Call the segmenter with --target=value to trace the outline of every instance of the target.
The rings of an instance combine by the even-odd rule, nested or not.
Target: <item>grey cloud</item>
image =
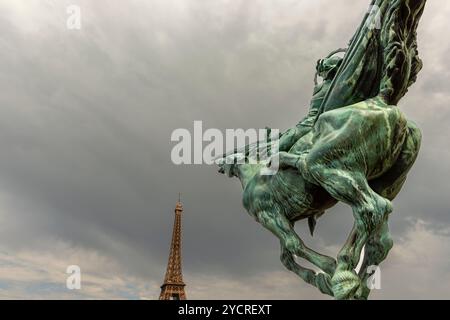
[[[82,30],[70,32],[65,27],[65,6],[73,1],[21,1],[0,4],[2,34],[0,40],[0,80],[3,90],[0,96],[0,242],[8,254],[15,255],[24,250],[54,254],[53,240],[58,239],[82,250],[91,250],[121,265],[112,273],[122,273],[158,284],[164,275],[173,218],[173,209],[179,191],[184,203],[184,258],[188,287],[192,284],[192,297],[207,297],[217,289],[205,288],[211,276],[220,275],[219,284],[254,285],[269,291],[268,282],[256,280],[263,274],[282,284],[295,277],[285,273],[278,259],[278,241],[250,218],[242,209],[240,183],[220,177],[210,166],[175,166],[170,162],[171,132],[178,128],[192,128],[194,120],[203,120],[206,128],[286,128],[296,123],[306,112],[312,89],[315,61],[332,50],[346,45],[367,7],[365,1],[269,1],[263,0],[209,1],[129,1],[125,4],[75,0],[82,8]],[[426,220],[428,233],[449,225],[448,180],[450,155],[448,151],[449,121],[446,59],[450,46],[440,36],[447,28],[448,4],[429,2],[419,33],[419,46],[426,67],[400,107],[424,130],[424,143],[421,155],[395,205],[391,228],[397,241],[410,233],[410,218]],[[344,240],[352,222],[350,208],[341,205],[319,220],[316,238],[310,238],[304,226],[298,227],[306,242],[321,250],[336,250]],[[298,279],[296,288],[283,290],[281,285],[264,297],[319,297]],[[418,297],[407,291],[392,291],[400,297]],[[412,269],[410,275],[420,277],[420,270]]]

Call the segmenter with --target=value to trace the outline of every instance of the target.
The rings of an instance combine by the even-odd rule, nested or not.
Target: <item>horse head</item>
[[[235,153],[218,159],[216,162],[219,168],[218,172],[226,175],[231,178],[232,177],[237,177],[241,182],[244,189],[247,183],[263,170],[267,169],[267,165],[260,161],[251,161],[252,159],[248,157],[241,153]]]
[[[239,170],[238,166],[242,164],[245,164],[246,158],[243,154],[239,153],[236,154],[233,154],[219,158],[219,159],[215,161],[219,168],[218,172],[222,174],[224,174],[231,178],[232,177],[238,177],[238,174]]]

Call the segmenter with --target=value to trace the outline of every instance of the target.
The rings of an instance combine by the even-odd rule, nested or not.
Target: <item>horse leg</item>
[[[336,160],[330,163],[324,162],[319,148],[319,152],[312,152],[304,157],[283,152],[278,155],[280,166],[288,166],[297,168],[306,180],[320,185],[334,198],[351,206],[354,214],[355,224],[345,244],[338,255],[338,265],[332,280],[334,293],[337,298],[351,298],[360,285],[360,281],[354,270],[359,261],[362,249],[367,242],[371,234],[375,232],[380,228],[387,216],[392,210],[392,206],[389,200],[379,195],[371,189],[365,176],[362,171],[347,169],[352,167],[349,162],[349,158],[342,161]]]
[[[382,197],[373,191],[369,186],[367,180],[362,172],[346,169],[351,167],[342,162],[336,161],[331,164],[326,165],[320,161],[312,161],[314,158],[307,156],[305,160],[300,162],[298,166],[304,177],[312,182],[314,181],[323,187],[331,196],[340,201],[348,204],[352,207],[355,223],[352,231],[346,243],[339,253],[337,261],[338,262],[336,271],[332,279],[333,291],[336,298],[341,299],[351,298],[358,288],[360,283],[359,278],[354,271],[359,261],[362,249],[366,243],[371,233],[376,232],[380,227],[384,219],[392,210],[392,206],[389,200]]]
[[[412,167],[418,155],[421,143],[421,132],[412,122],[408,122],[408,134],[403,146],[402,150],[396,162],[390,170],[381,177],[370,182],[371,188],[379,194],[391,200],[395,198],[406,180],[407,174]],[[372,274],[367,273],[367,268],[373,265],[377,266],[386,258],[389,251],[393,245],[393,241],[389,233],[388,220],[386,219],[383,224],[381,230],[369,239],[365,247],[365,255],[361,270],[359,275],[362,280],[362,285],[358,294],[360,299],[367,299],[370,293],[370,290],[367,285],[367,281]]]
[[[365,247],[365,254],[364,258],[359,274],[362,283],[356,295],[356,299],[362,299],[366,300],[370,294],[370,290],[368,282],[374,271],[369,273],[367,269],[371,266],[379,266],[381,262],[385,260],[389,252],[393,246],[393,241],[390,234],[388,226],[388,219],[386,219],[381,228],[379,232],[372,236],[368,241]]]
[[[420,129],[412,122],[408,122],[408,132],[400,154],[393,166],[384,174],[380,177],[369,182],[370,186],[375,192],[388,199],[393,200],[397,196],[406,180],[408,173],[416,161],[420,149],[422,136]]]
[[[332,258],[314,251],[306,246],[296,233],[292,225],[288,219],[281,214],[268,211],[260,211],[257,215],[257,219],[263,226],[274,234],[281,242],[282,246],[289,252],[307,260],[325,272],[330,275],[334,274],[336,266],[336,261]]]
[[[354,270],[358,264],[361,253],[368,239],[368,233],[363,229],[358,227],[356,221],[344,245],[338,254],[338,263],[336,271],[332,278],[332,286],[333,294],[336,299],[352,299],[360,286],[360,279]]]
[[[316,272],[310,269],[300,266],[295,260],[293,254],[286,249],[286,248],[281,241],[281,254],[280,259],[283,265],[290,271],[298,275],[301,279],[310,284],[318,288],[323,294],[327,294],[333,297],[333,293],[331,289],[331,279],[330,275],[322,273],[316,274]]]

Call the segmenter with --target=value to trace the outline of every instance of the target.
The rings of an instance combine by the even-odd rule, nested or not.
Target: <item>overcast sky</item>
[[[183,268],[188,299],[242,298],[299,299],[327,298],[286,270],[279,261],[279,244],[277,239],[250,218],[241,205],[242,192],[239,182],[217,174],[216,168],[207,165],[177,166],[171,162],[171,133],[178,128],[193,129],[193,120],[202,120],[205,128],[289,128],[305,115],[313,87],[314,68],[317,60],[337,48],[346,46],[368,6],[369,0],[135,0],[121,1],[93,0],[0,0],[0,274],[0,298],[94,298],[157,299],[165,272],[173,221],[173,210],[180,191],[185,211],[183,217]],[[450,2],[429,0],[419,30],[419,49],[425,65],[415,84],[400,105],[409,118],[418,123],[424,134],[422,151],[402,192],[394,203],[391,226],[395,247],[382,267],[382,289],[373,293],[372,298],[450,298],[450,147],[449,70],[447,66],[450,49],[446,34],[450,28]],[[350,207],[338,205],[319,220],[315,237],[311,238],[305,226],[300,224],[297,229],[306,243],[321,251],[335,255],[351,228],[352,219]],[[82,290],[70,291],[65,288],[66,266],[75,264],[82,268]],[[68,30],[66,7],[71,4],[81,6],[82,30]]]

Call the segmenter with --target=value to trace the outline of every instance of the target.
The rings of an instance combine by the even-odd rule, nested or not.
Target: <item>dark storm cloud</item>
[[[219,290],[207,287],[211,279],[233,292],[232,286],[254,286],[270,293],[271,283],[261,280],[261,275],[278,283],[276,294],[261,297],[319,297],[314,291],[283,270],[278,260],[278,241],[250,218],[241,206],[241,191],[238,181],[228,180],[209,166],[174,166],[170,160],[171,134],[177,128],[193,129],[193,120],[202,120],[206,128],[288,128],[304,115],[311,95],[315,62],[332,50],[346,45],[367,7],[366,1],[258,1],[129,1],[125,4],[87,1],[18,1],[1,3],[0,80],[3,89],[0,98],[0,200],[0,247],[24,263],[43,263],[30,257],[30,252],[48,252],[52,261],[57,257],[71,264],[79,258],[82,267],[86,252],[94,252],[118,264],[103,276],[126,274],[131,284],[136,278],[153,285],[162,281],[171,233],[174,205],[180,191],[184,205],[184,258],[187,280],[192,286],[193,297],[207,297]],[[392,222],[393,235],[400,240],[417,226],[409,221],[419,219],[427,223],[421,234],[449,228],[447,187],[450,154],[447,147],[449,134],[448,73],[444,60],[450,49],[435,30],[449,28],[446,18],[450,5],[430,2],[426,11],[419,35],[419,44],[426,67],[402,104],[403,110],[424,130],[424,147],[404,191],[396,202]],[[350,207],[340,206],[319,221],[316,239],[310,239],[304,226],[298,227],[308,243],[329,252],[337,249],[344,240],[351,223]],[[70,31],[65,28],[66,4],[79,4],[82,11],[82,30]],[[152,297],[158,294],[155,287],[142,289]],[[77,258],[67,246],[83,252]],[[426,243],[438,246],[443,237]],[[409,248],[405,242],[400,242],[399,251]],[[241,299],[252,293],[242,291]],[[100,264],[95,258],[89,265]],[[398,294],[409,294],[399,289]]]

